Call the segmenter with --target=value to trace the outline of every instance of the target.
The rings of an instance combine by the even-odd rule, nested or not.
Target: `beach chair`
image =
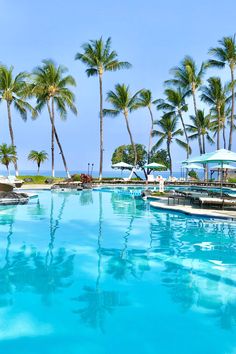
[[[149,183],[154,183],[155,182],[155,178],[152,174],[147,176],[149,178],[147,179]]]

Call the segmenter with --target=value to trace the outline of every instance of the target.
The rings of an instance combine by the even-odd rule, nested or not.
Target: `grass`
[[[32,180],[32,182],[23,182],[26,184],[45,184],[45,181],[50,178],[50,179],[53,177],[48,176],[37,176],[27,175],[24,175],[16,177],[21,180],[28,179],[26,178],[31,178]],[[64,180],[64,178],[54,177],[56,178],[53,178],[53,183],[60,182]]]

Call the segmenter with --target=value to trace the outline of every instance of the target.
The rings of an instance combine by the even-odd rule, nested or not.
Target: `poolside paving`
[[[205,208],[201,208],[195,205],[184,205],[178,204],[172,205],[168,205],[168,198],[162,197],[152,197],[152,199],[156,199],[156,201],[152,201],[151,200],[150,205],[155,208],[167,210],[180,212],[191,215],[198,216],[202,216],[216,218],[225,218],[233,220],[235,219],[236,221],[236,210],[225,210],[217,209]]]

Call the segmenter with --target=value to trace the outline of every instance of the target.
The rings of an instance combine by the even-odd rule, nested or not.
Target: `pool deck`
[[[232,220],[236,220],[236,210],[222,210],[218,209],[202,208],[196,207],[198,206],[176,204],[174,205],[168,205],[168,199],[163,197],[164,198],[156,197],[151,197],[152,201],[150,201],[150,205],[155,208],[160,209],[172,211],[179,212],[190,215],[197,216],[207,217],[218,218],[228,219]],[[152,200],[156,198],[156,201]]]
[[[20,189],[21,190],[50,190],[52,186],[52,184],[23,184]]]

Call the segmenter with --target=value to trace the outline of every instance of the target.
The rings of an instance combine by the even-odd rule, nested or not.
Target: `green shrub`
[[[71,176],[71,180],[75,182],[81,181],[80,180],[80,174],[74,174]]]
[[[234,177],[229,177],[228,180],[229,183],[236,183],[236,178]]]
[[[21,180],[30,179],[32,179],[33,180],[29,182],[25,182],[25,184],[45,184],[45,181],[50,178],[50,179],[52,178],[53,179],[53,183],[60,182],[64,180],[64,178],[59,178],[57,177],[53,178],[49,176],[40,176],[24,175],[22,176],[18,176],[17,178]]]
[[[188,176],[190,177],[198,180],[199,178],[197,172],[193,170],[192,170],[188,172]]]

